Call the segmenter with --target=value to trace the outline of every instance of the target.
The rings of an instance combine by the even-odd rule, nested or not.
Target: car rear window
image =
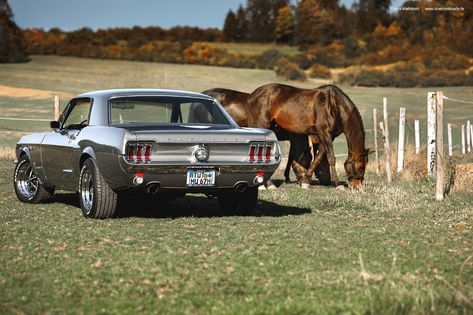
[[[194,124],[217,125],[231,125],[219,106],[211,100],[186,97],[141,96],[132,96],[128,97],[116,97],[110,99],[110,119],[112,125],[123,125],[142,124],[146,123],[153,124]]]

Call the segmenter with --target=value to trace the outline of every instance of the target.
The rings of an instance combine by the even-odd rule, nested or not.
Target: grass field
[[[303,191],[294,184],[284,184],[276,191],[263,191],[254,213],[246,217],[221,215],[216,201],[195,194],[168,204],[158,200],[147,203],[134,198],[122,206],[117,219],[100,221],[83,219],[76,194],[60,191],[51,203],[37,205],[21,204],[17,200],[12,187],[13,163],[0,159],[0,314],[85,313],[127,314],[135,313],[186,314],[472,314],[473,308],[473,194],[467,192],[451,194],[442,202],[435,202],[435,183],[428,179],[417,181],[401,181],[397,177],[389,188],[373,173],[367,173],[365,189],[358,192],[315,186],[309,191]],[[0,65],[0,117],[52,119],[52,95],[59,93],[63,99],[88,90],[127,87],[173,88],[198,91],[218,86],[250,91],[262,84],[279,81],[272,71],[222,68],[36,56],[29,64]],[[371,108],[381,109],[383,95],[388,97],[393,126],[391,132],[395,140],[398,106],[407,106],[408,119],[419,118],[425,130],[426,89],[385,89],[342,87],[360,109],[367,129],[372,129]],[[0,120],[0,146],[12,147],[22,134],[47,128],[47,122]],[[446,101],[447,120],[457,124],[473,116],[473,106]],[[448,97],[469,100],[473,98],[473,88],[445,88]],[[342,138],[336,144],[337,153],[346,152]],[[317,80],[297,86],[312,87],[319,84]],[[282,176],[279,172],[275,178],[280,184]],[[471,153],[466,160],[473,160]],[[458,127],[454,136],[458,139]]]
[[[228,43],[220,42],[218,43],[207,43],[210,45],[217,48],[226,49],[230,53],[237,53],[250,56],[260,55],[264,52],[271,49],[275,49],[285,54],[290,56],[299,53],[298,47],[293,46],[281,45],[269,44],[247,43]]]
[[[247,217],[221,216],[216,202],[199,196],[192,196],[169,204],[155,203],[135,203],[121,212],[120,218],[106,221],[85,220],[79,211],[77,195],[60,192],[53,203],[38,205],[19,204],[14,195],[11,183],[12,164],[4,161],[0,163],[0,216],[0,313],[5,314],[30,313],[115,313],[128,314],[138,312],[168,314],[455,314],[473,313],[473,195],[456,193],[440,203],[433,200],[433,182],[396,182],[389,188],[374,176],[369,176],[364,190],[360,192],[339,191],[331,188],[317,186],[307,193],[294,185],[284,185],[276,191],[264,191],[253,215]]]

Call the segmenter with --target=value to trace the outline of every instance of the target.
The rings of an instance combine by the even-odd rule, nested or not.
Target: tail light
[[[152,143],[144,142],[131,142],[127,144],[127,159],[129,162],[138,163],[146,163],[151,161],[151,155]]]
[[[273,151],[273,148],[274,144],[272,143],[263,143],[259,144],[251,144],[250,146],[249,155],[249,159],[248,159],[250,163],[258,162],[259,163],[268,163],[276,160],[280,157],[275,156],[276,151]]]

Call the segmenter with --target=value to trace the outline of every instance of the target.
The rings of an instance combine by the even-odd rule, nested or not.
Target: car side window
[[[66,118],[63,124],[63,129],[81,129],[88,125],[89,114],[91,105],[91,100],[80,100],[75,103]]]

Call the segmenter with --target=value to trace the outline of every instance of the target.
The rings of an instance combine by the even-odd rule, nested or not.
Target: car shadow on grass
[[[123,197],[119,196],[119,203],[116,214],[117,218],[141,217],[144,218],[170,218],[193,217],[218,217],[231,216],[224,213],[221,209],[216,198],[210,199],[202,195],[190,195],[172,200],[168,200],[155,196],[151,196],[143,194],[130,194]],[[277,204],[272,202],[262,200],[258,200],[255,208],[249,216],[254,216],[258,217],[267,216],[274,217],[290,215],[301,215],[311,213],[311,209]],[[56,193],[53,202],[68,205],[73,207],[80,208],[79,199],[79,195],[75,193]]]

